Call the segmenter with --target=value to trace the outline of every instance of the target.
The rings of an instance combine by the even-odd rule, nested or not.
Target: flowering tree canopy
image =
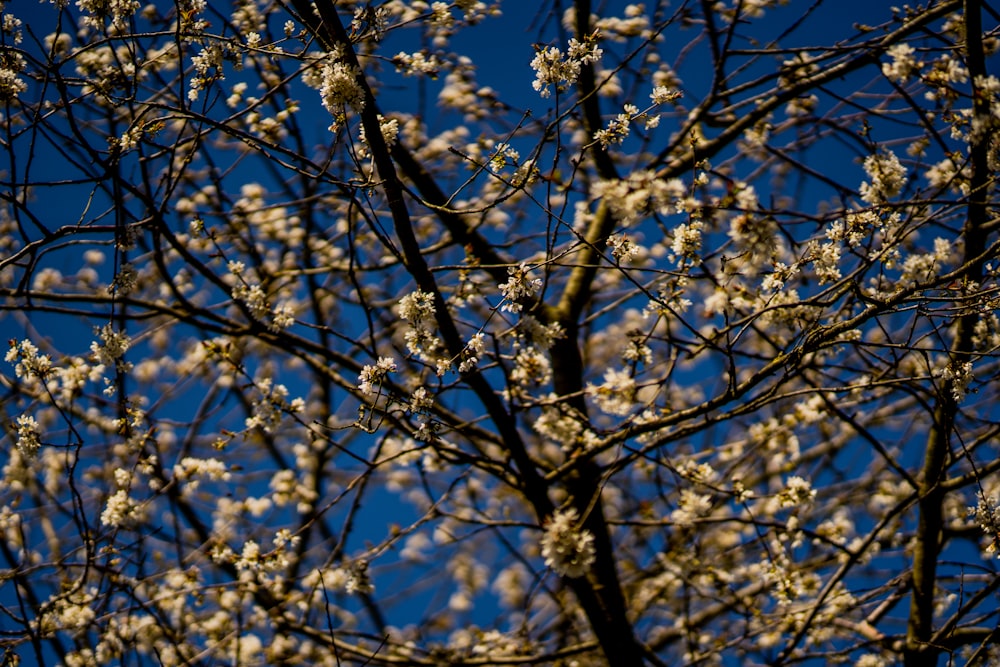
[[[154,0],[57,0],[3,8],[0,24],[0,326],[9,342],[0,376],[0,647],[5,665],[479,665],[984,664],[1000,659],[1000,383],[1000,231],[994,175],[1000,162],[1000,79],[994,76],[1000,13],[983,0],[932,0],[917,7],[868,2],[861,16],[841,0],[555,1]]]

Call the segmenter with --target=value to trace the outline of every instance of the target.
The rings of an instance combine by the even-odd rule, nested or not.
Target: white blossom
[[[877,204],[883,202],[900,194],[907,181],[907,172],[895,154],[887,150],[870,155],[864,160],[864,169],[870,180],[862,183],[860,188],[862,201],[872,204]]]
[[[537,49],[534,58],[531,62],[531,66],[535,73],[533,88],[540,93],[543,98],[551,95],[550,86],[554,85],[560,92],[575,83],[579,76],[581,65],[588,63],[595,63],[600,60],[603,52],[594,41],[579,42],[572,38],[569,43],[569,52],[565,58],[562,51],[555,47],[545,47]]]
[[[94,341],[91,345],[91,353],[96,360],[105,365],[114,365],[125,355],[131,344],[131,338],[123,332],[116,331],[112,324],[106,324],[95,332],[100,338],[100,342]]]
[[[950,384],[951,396],[956,403],[961,403],[965,398],[968,386],[974,378],[972,372],[973,364],[969,361],[959,363],[954,363],[950,364],[940,372],[940,377]]]
[[[779,494],[779,499],[781,507],[793,507],[811,502],[816,497],[816,492],[808,481],[800,476],[790,476],[786,481],[786,486]]]
[[[442,343],[435,333],[436,323],[435,319],[436,307],[433,293],[417,290],[402,297],[398,303],[398,313],[400,318],[409,324],[404,333],[407,349],[412,353],[428,361],[437,362],[433,355],[438,348],[442,347]]]
[[[995,555],[1000,559],[1000,520],[1000,502],[995,494],[988,496],[981,490],[977,495],[977,505],[968,508],[968,515],[974,519],[988,539],[985,549],[986,553]]]
[[[701,247],[702,241],[702,231],[704,228],[704,223],[699,220],[695,220],[689,223],[682,223],[675,228],[671,248],[674,257],[678,260],[694,258],[697,254]]]
[[[521,301],[534,295],[542,285],[542,279],[530,278],[530,270],[524,262],[519,265],[508,267],[508,280],[498,286],[503,296],[503,304],[500,310],[515,313],[522,311]]]
[[[321,85],[319,90],[323,106],[335,119],[334,126],[339,125],[344,115],[346,107],[351,107],[356,113],[362,111],[365,105],[364,91],[359,81],[362,73],[342,62],[336,61],[327,61],[321,69]]]
[[[381,134],[387,147],[390,148],[396,143],[399,131],[399,122],[395,119],[388,119],[380,114],[377,116],[380,126]],[[359,157],[368,157],[370,153],[363,125],[360,130],[359,138],[366,149],[359,151]]]
[[[697,492],[691,489],[682,489],[677,509],[673,510],[670,515],[670,520],[678,527],[693,527],[698,519],[706,516],[712,511],[712,501],[709,495]]]
[[[76,4],[79,9],[89,15],[83,17],[83,25],[89,25],[99,29],[104,27],[104,21],[110,19],[116,28],[124,28],[132,15],[139,9],[140,5],[137,0],[77,0]]]
[[[183,482],[186,489],[193,490],[198,486],[199,478],[204,478],[217,481],[227,481],[232,477],[224,462],[216,458],[204,459],[189,456],[182,459],[173,469],[174,478],[179,482]]]
[[[109,497],[100,518],[102,525],[115,528],[124,526],[130,521],[140,521],[145,517],[140,507],[130,498],[127,489],[120,489]]]
[[[434,296],[430,293],[417,290],[406,295],[399,300],[399,315],[402,319],[415,324],[425,322],[431,320],[435,312]]]
[[[627,370],[607,369],[604,375],[604,383],[598,386],[588,385],[588,391],[600,409],[606,413],[614,415],[628,415],[634,407],[637,388],[635,380]]]
[[[31,459],[35,457],[41,444],[40,439],[40,428],[38,423],[33,416],[27,415],[20,415],[16,421],[17,439],[16,446],[27,459]]]
[[[665,104],[680,98],[683,94],[679,91],[665,86],[655,86],[650,96],[653,102],[656,105]]]
[[[49,355],[40,353],[39,349],[30,341],[26,339],[19,342],[11,339],[9,348],[4,359],[15,366],[15,374],[19,379],[38,378],[45,378],[50,372],[52,368],[52,362]]]
[[[541,541],[541,552],[547,566],[561,576],[580,577],[586,573],[595,560],[594,535],[589,531],[581,529],[578,525],[579,515],[575,508],[569,508],[555,511],[547,521]]]
[[[372,395],[379,391],[389,372],[396,372],[396,366],[395,361],[389,357],[380,357],[377,361],[375,365],[365,365],[358,377],[358,388],[361,393],[367,395]]]
[[[886,77],[894,80],[899,83],[903,83],[914,74],[918,72],[921,66],[920,62],[914,58],[915,49],[911,45],[904,43],[899,43],[893,45],[886,50],[886,55],[891,58],[891,62],[883,63],[882,68],[882,72]]]

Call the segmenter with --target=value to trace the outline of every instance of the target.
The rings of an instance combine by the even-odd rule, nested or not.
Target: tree
[[[4,334],[10,341],[3,370],[0,611],[4,664],[450,665],[985,664],[999,657],[1000,456],[997,186],[1000,81],[992,74],[1000,17],[988,2],[940,0],[895,9],[877,2],[845,20],[845,3],[754,0],[542,3],[442,2],[293,1],[56,2],[4,9],[0,51],[3,151],[0,276]],[[501,42],[502,65],[483,55]]]

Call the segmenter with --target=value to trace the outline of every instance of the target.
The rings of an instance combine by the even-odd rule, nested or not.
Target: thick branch
[[[943,544],[943,504],[946,492],[941,485],[947,461],[951,453],[951,439],[959,407],[953,392],[954,380],[947,380],[941,387],[934,413],[934,422],[928,437],[920,479],[919,517],[913,557],[913,585],[904,656],[907,667],[923,667],[936,664],[940,650],[938,642],[932,642],[937,561]],[[989,182],[988,149],[990,138],[988,132],[972,129],[970,140],[970,153],[972,172],[967,217],[963,233],[965,241],[963,264],[969,264],[967,279],[980,283],[983,273],[982,257],[985,247],[985,226],[988,214],[985,201]],[[979,93],[977,80],[986,74],[979,0],[965,0],[964,5],[967,64],[972,81],[974,117],[988,127],[990,112],[985,98]],[[959,317],[950,357],[950,365],[959,366],[971,360],[973,332],[977,317],[974,311]]]

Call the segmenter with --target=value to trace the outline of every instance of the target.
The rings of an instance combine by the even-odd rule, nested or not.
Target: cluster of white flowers
[[[764,17],[766,9],[777,7],[780,4],[786,4],[788,0],[732,0],[732,9],[722,7],[722,3],[719,3],[719,9],[724,11],[726,16],[731,17],[731,20],[744,17],[749,18],[760,18]],[[736,14],[737,9],[742,13]]]
[[[315,490],[293,470],[289,469],[276,471],[268,484],[271,491],[274,504],[280,507],[288,506],[294,504],[300,515],[311,511],[318,497]]]
[[[924,174],[928,182],[935,188],[947,188],[953,192],[965,195],[969,194],[970,181],[972,174],[972,169],[970,165],[966,164],[959,166],[953,158],[948,157],[928,167]]]
[[[298,103],[292,100],[285,100],[285,107],[273,114],[262,112],[260,106],[244,115],[244,121],[250,132],[271,143],[280,143],[287,135],[286,121],[300,109]],[[249,105],[255,105],[259,103],[259,99],[251,96],[246,100]]]
[[[243,302],[247,307],[254,318],[258,320],[264,320],[270,313],[270,306],[268,302],[267,297],[261,285],[255,282],[249,282],[242,279],[232,288],[231,295],[234,300]]]
[[[515,313],[521,312],[522,308],[521,300],[530,297],[535,294],[542,284],[542,279],[530,279],[530,270],[523,261],[520,265],[508,267],[508,280],[498,286],[503,296],[503,304],[500,310]]]
[[[100,337],[100,342],[95,341],[91,343],[90,349],[94,359],[105,365],[119,364],[131,345],[131,338],[123,332],[116,331],[112,324],[107,324],[94,332]]]
[[[12,551],[22,548],[24,543],[23,537],[22,516],[11,509],[10,505],[3,505],[0,509],[0,537]]]
[[[108,292],[116,295],[123,296],[130,294],[135,288],[138,281],[138,274],[132,264],[126,262],[122,264],[112,282],[108,287]]]
[[[687,459],[676,466],[676,470],[679,475],[693,482],[703,484],[710,484],[714,482],[718,479],[719,475],[708,462],[698,462],[692,459]]]
[[[26,62],[20,54],[12,50],[4,49],[0,54],[0,101],[10,101],[27,90],[27,83],[19,76],[26,66]]]
[[[322,590],[331,591],[343,591],[350,595],[353,594],[370,593],[375,590],[369,574],[367,561],[359,560],[352,563],[347,567],[339,567],[313,571],[304,581],[305,586],[316,589],[322,594]]]
[[[851,519],[849,511],[845,507],[840,507],[834,512],[833,516],[821,522],[816,528],[816,533],[817,537],[813,539],[814,544],[820,543],[820,538],[827,540],[833,543],[842,545],[847,544],[847,539],[856,532],[855,522]]]
[[[464,373],[470,371],[476,367],[485,350],[485,335],[481,332],[476,332],[469,340],[462,352],[461,360],[459,363],[459,372]]]
[[[527,340],[540,349],[547,350],[551,348],[555,341],[564,337],[565,332],[558,322],[543,324],[531,315],[522,315],[514,333],[521,339]]]
[[[289,303],[283,303],[275,307],[271,313],[271,322],[269,327],[272,331],[276,331],[286,329],[295,323],[295,307]]]
[[[663,86],[655,86],[650,96],[654,104],[659,105],[666,104],[682,97],[682,92],[674,88]]]
[[[637,391],[637,385],[630,372],[626,370],[606,369],[604,376],[604,383],[598,386],[592,384],[588,385],[587,392],[602,411],[608,414],[624,416],[630,413],[634,409]]]
[[[434,302],[434,294],[417,290],[402,297],[398,303],[399,309],[399,315],[402,319],[413,323],[424,322],[433,319],[436,309]]]
[[[889,663],[881,656],[874,654],[864,654],[855,662],[855,667],[888,667]]]
[[[214,458],[206,459],[191,457],[184,457],[173,469],[174,479],[178,482],[183,482],[183,488],[187,491],[192,491],[198,487],[200,477],[216,481],[227,481],[232,477],[224,462]]]
[[[807,52],[803,51],[796,54],[793,58],[783,61],[779,78],[780,85],[787,87],[791,87],[801,80],[810,76],[819,71],[819,66],[814,62],[812,57]]]
[[[988,113],[971,113],[970,129],[965,140],[970,143],[976,143],[982,140],[1000,125],[1000,79],[993,75],[976,75],[973,80],[973,94],[984,101],[988,106]],[[956,131],[953,126],[953,136]],[[995,163],[995,159],[991,164]]]
[[[772,417],[760,422],[752,424],[747,432],[752,442],[763,444],[772,458],[770,462],[774,467],[796,462],[800,456],[800,441],[792,427],[793,419],[779,419]]]
[[[436,28],[441,29],[448,30],[454,27],[455,23],[455,19],[451,12],[449,3],[438,1],[431,3],[429,20],[430,24]]]
[[[985,548],[986,553],[995,555],[1000,559],[1000,520],[1000,502],[995,495],[986,496],[981,490],[977,495],[977,505],[968,507],[968,513],[976,522],[990,540]]]
[[[644,318],[652,318],[669,317],[678,313],[684,313],[692,305],[692,301],[686,297],[688,287],[690,280],[685,276],[674,276],[658,287],[655,296],[650,298],[642,312]]]
[[[189,81],[188,99],[193,102],[197,100],[201,90],[206,88],[213,80],[225,78],[221,74],[224,60],[233,58],[232,45],[227,42],[213,41],[206,44],[198,54],[191,59],[195,74]]]
[[[786,481],[785,487],[778,495],[781,507],[793,507],[810,503],[816,497],[816,492],[808,481],[800,476],[790,476]]]
[[[641,247],[637,244],[626,234],[612,234],[608,237],[607,244],[611,249],[612,256],[619,262],[623,264],[627,264],[637,256],[641,252]]]
[[[929,253],[917,253],[907,256],[902,265],[901,275],[894,285],[895,289],[903,289],[924,281],[931,281],[939,276],[942,265],[950,260],[952,252],[952,244],[945,238],[935,238],[933,251]]]
[[[799,96],[789,101],[785,108],[786,115],[792,118],[807,116],[815,110],[819,102],[818,96],[814,94]]]
[[[295,413],[302,412],[305,408],[304,400],[298,397],[289,401],[289,391],[284,384],[274,384],[271,378],[265,377],[256,380],[255,385],[259,395],[252,402],[252,415],[245,420],[245,425],[247,430],[259,428],[268,433],[272,432],[281,422],[284,413]]]
[[[397,370],[395,362],[391,357],[380,357],[374,366],[370,365],[364,365],[358,379],[358,388],[361,393],[367,395],[373,395],[381,390],[381,386],[388,374]]]
[[[21,44],[23,40],[23,34],[22,30],[23,22],[8,11],[4,11],[0,17],[0,29],[5,37],[7,37],[16,45]]]
[[[986,353],[993,353],[1000,345],[1000,319],[995,312],[989,312],[981,315],[974,326],[973,342],[977,350]]]
[[[385,33],[390,15],[389,11],[385,6],[374,8],[370,5],[356,7],[350,26],[352,39],[365,37],[377,42],[381,40]],[[286,25],[286,36],[290,32]],[[294,23],[291,27],[294,31]]]
[[[870,155],[864,160],[864,169],[871,182],[862,182],[860,189],[862,200],[870,204],[878,204],[900,194],[907,181],[907,171],[894,153],[888,150],[883,150],[882,152]]]
[[[417,414],[425,414],[434,407],[434,397],[426,387],[420,386],[415,389],[411,394],[408,407],[411,412]]]
[[[380,114],[376,117],[379,121],[381,134],[387,147],[390,148],[395,144],[398,138],[399,124],[398,120],[394,119],[388,119]],[[359,132],[359,137],[362,147],[358,152],[361,158],[370,157],[370,152],[364,128],[362,125]]]
[[[410,352],[426,360],[433,360],[432,355],[434,351],[441,347],[441,342],[435,334],[436,322],[435,317],[436,309],[433,293],[417,290],[400,298],[398,305],[398,313],[400,318],[410,324],[404,335],[407,348]]]
[[[920,69],[923,64],[914,57],[915,49],[907,43],[898,43],[887,49],[886,54],[891,58],[891,62],[882,63],[882,72],[886,77],[899,83],[903,83]]]
[[[899,220],[899,213],[885,215],[883,211],[876,209],[864,209],[857,211],[849,211],[842,220],[833,221],[826,232],[826,237],[832,241],[843,241],[852,247],[857,246],[874,233],[880,231],[884,231],[896,225]]]
[[[267,323],[269,330],[278,331],[291,327],[295,322],[295,306],[290,302],[280,304],[272,308],[271,304],[262,286],[258,282],[250,280],[246,273],[246,268],[243,262],[237,261],[229,261],[228,266],[229,271],[235,278],[235,284],[231,291],[232,300],[242,302],[248,309],[253,318]]]
[[[575,39],[570,39],[568,53],[564,58],[562,51],[556,47],[539,48],[531,62],[531,66],[536,74],[533,87],[543,98],[551,95],[550,86],[554,85],[557,91],[562,91],[577,81],[582,64],[598,62],[604,53],[597,45],[596,40],[587,40],[580,42]]]
[[[629,333],[628,339],[621,351],[621,358],[624,363],[637,363],[650,364],[653,360],[653,356],[652,351],[646,341],[646,337],[639,332]]]
[[[928,85],[930,89],[924,95],[928,101],[944,100],[953,101],[957,96],[957,87],[953,84],[963,84],[967,82],[969,74],[960,57],[956,57],[950,54],[944,54],[931,63],[930,67],[923,74],[922,81]]]
[[[678,178],[667,179],[659,178],[654,170],[636,170],[623,179],[600,180],[593,187],[594,196],[601,199],[611,210],[620,223],[627,226],[654,212],[663,215],[670,215],[685,209],[686,189],[684,183]]]
[[[495,630],[485,631],[475,626],[458,628],[449,635],[448,649],[451,654],[457,657],[467,655],[491,662],[496,659],[506,658],[505,663],[513,662],[510,658],[522,657],[532,654],[532,647],[519,632],[505,633]]]
[[[405,76],[424,75],[436,77],[440,71],[447,66],[437,55],[423,51],[419,51],[412,53],[400,52],[393,57],[392,61],[397,70]]]
[[[541,552],[547,566],[561,576],[579,577],[585,574],[596,559],[593,534],[589,531],[580,529],[578,525],[579,515],[575,508],[569,508],[556,511],[549,517],[541,541]]]
[[[16,422],[17,438],[16,445],[18,449],[26,459],[31,459],[35,457],[41,444],[40,439],[40,426],[33,416],[27,415],[22,415],[17,418]]]
[[[501,172],[508,164],[517,167],[520,159],[519,152],[505,143],[501,142],[494,147],[494,152],[489,162],[491,168],[496,172]]]
[[[97,593],[96,587],[86,589],[79,587],[68,592],[57,592],[43,605],[38,622],[38,631],[48,636],[59,629],[80,630],[87,628],[93,623],[97,616],[95,601]]]
[[[230,95],[226,100],[226,104],[229,108],[234,109],[240,104],[247,89],[248,85],[245,81],[235,83],[232,87],[232,91]]]
[[[358,112],[364,109],[365,102],[364,91],[358,80],[362,73],[342,62],[336,60],[325,62],[321,70],[321,79],[320,94],[323,107],[334,117],[334,122],[330,129],[335,130],[344,120],[347,106]]]
[[[688,223],[683,223],[676,226],[673,232],[673,239],[671,245],[672,258],[678,261],[694,259],[701,248],[702,242],[702,232],[704,228],[704,223],[699,220],[694,220]]]
[[[15,365],[15,373],[16,377],[23,380],[31,378],[45,379],[52,370],[51,358],[46,354],[40,354],[38,348],[30,341],[26,339],[18,342],[11,339],[9,348],[5,356],[7,362]]]
[[[776,262],[771,273],[767,274],[761,282],[761,290],[766,293],[771,292],[776,292],[784,289],[786,282],[799,273],[799,267],[797,263],[790,266],[782,262]]]
[[[100,30],[104,27],[104,20],[111,19],[113,29],[125,29],[129,20],[140,7],[140,3],[136,0],[77,0],[76,4],[79,9],[89,15],[82,16],[82,25],[90,26]]]
[[[239,557],[235,558],[234,563],[237,570],[249,570],[260,569],[263,565],[263,561],[260,546],[255,540],[247,540],[241,549]]]
[[[974,378],[972,371],[974,365],[969,361],[959,363],[951,363],[937,373],[946,383],[950,384],[950,390],[951,396],[956,403],[961,403],[965,398],[969,385]]]
[[[712,511],[712,501],[709,495],[698,493],[691,489],[682,489],[678,503],[678,507],[671,512],[670,519],[673,524],[678,527],[692,527],[698,519],[706,516]]]
[[[773,262],[784,253],[784,244],[779,232],[777,223],[772,216],[758,214],[759,202],[755,188],[751,185],[737,181],[733,186],[734,208],[739,212],[731,218],[728,235],[743,252],[738,259],[730,264],[733,271],[740,270],[749,275],[759,272],[764,266]]]
[[[371,579],[367,561],[361,559],[353,561],[347,569],[340,568],[344,574],[343,585],[343,589],[348,595],[367,594],[374,592],[375,588],[374,584]]]
[[[741,153],[747,157],[756,161],[763,161],[769,157],[768,144],[771,130],[773,126],[769,120],[770,116],[766,119],[763,119],[745,130],[743,136],[738,143]]]
[[[526,388],[544,385],[550,382],[552,377],[551,364],[547,356],[540,351],[536,345],[528,345],[518,348],[514,358],[514,366],[510,374],[510,379],[517,387]]]
[[[613,144],[621,144],[629,137],[631,122],[640,116],[639,109],[634,105],[625,103],[623,113],[619,114],[609,122],[607,127],[595,132],[594,139],[599,142],[602,148],[606,149]]]
[[[533,424],[534,430],[546,438],[558,444],[562,452],[586,451],[597,445],[599,441],[597,434],[586,425],[585,419],[574,410],[562,403],[544,406],[541,414]],[[550,394],[548,399],[557,400],[555,394]]]
[[[479,86],[476,81],[476,68],[471,58],[467,56],[460,56],[449,63],[449,70],[445,78],[445,84],[438,94],[438,103],[444,109],[452,109],[462,113],[467,121],[481,120],[489,116],[496,107],[498,101],[497,92],[488,86]],[[476,149],[486,146],[485,142],[481,146],[477,144]]]
[[[102,525],[110,527],[120,527],[130,522],[135,521],[141,522],[145,517],[142,506],[138,504],[130,497],[127,489],[120,489],[109,497],[100,517]]]
[[[838,266],[841,258],[840,246],[835,243],[820,243],[813,241],[807,247],[806,253],[812,263],[817,280],[820,285],[838,281],[841,277],[841,272]]]

